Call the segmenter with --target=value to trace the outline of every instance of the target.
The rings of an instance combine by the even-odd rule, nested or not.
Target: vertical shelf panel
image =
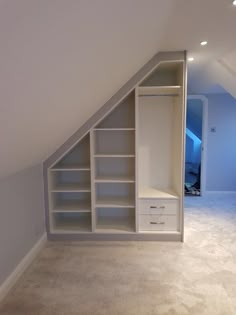
[[[173,109],[174,105],[173,101],[174,97],[160,97],[156,96],[154,97],[139,97],[139,142],[138,147],[139,159],[139,163],[138,167],[139,171],[139,189],[144,190],[150,187],[155,187],[161,190],[164,189],[172,189],[172,174],[173,170],[172,167],[173,145],[173,124],[174,120],[173,115]]]
[[[95,208],[95,183],[94,181],[95,173],[94,148],[94,132],[92,129],[90,132],[90,150],[91,154],[90,156],[91,174],[91,201],[92,219],[92,232],[94,232],[96,227],[96,223]]]

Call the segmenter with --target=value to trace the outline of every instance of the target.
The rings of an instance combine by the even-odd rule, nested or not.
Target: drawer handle
[[[150,224],[153,224],[158,225],[156,224],[161,225],[165,224],[165,222],[155,222],[151,221]]]
[[[155,206],[150,206],[151,209],[157,209],[159,207]],[[165,206],[160,206],[159,209],[165,209]]]

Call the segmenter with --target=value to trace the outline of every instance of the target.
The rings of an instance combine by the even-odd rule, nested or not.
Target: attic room
[[[235,170],[236,150],[235,142],[236,124],[236,48],[234,32],[236,28],[236,1],[230,0],[88,0],[1,0],[0,5],[0,36],[1,40],[0,77],[1,100],[0,131],[0,315],[50,314],[139,315],[175,314],[232,315],[236,314],[236,244],[236,174]]]

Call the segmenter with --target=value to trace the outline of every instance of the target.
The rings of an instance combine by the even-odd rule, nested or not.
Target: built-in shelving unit
[[[120,101],[114,101],[114,106],[108,106],[102,112],[98,119],[92,118],[93,123],[89,127],[83,126],[83,134],[70,141],[65,150],[60,150],[60,156],[56,153],[57,157],[46,170],[47,181],[46,183],[48,199],[48,232],[51,237],[61,237],[67,235],[84,239],[122,239],[181,240],[183,236],[183,163],[184,141],[185,91],[185,54],[176,54],[182,58],[164,61],[152,66],[127,93],[119,94]]]
[[[184,106],[184,100],[183,75],[184,68],[182,62],[165,63],[137,88],[136,93],[137,97],[136,106],[136,110],[139,114],[137,118],[138,134],[137,133],[138,143],[138,178],[141,178],[138,183],[138,197],[139,231],[148,231],[157,233],[170,232],[178,234],[182,233],[182,226],[181,219],[182,213],[183,179],[182,168],[183,170],[184,142],[183,135],[185,115]]]
[[[94,151],[95,155],[94,172],[96,224],[96,231],[105,233],[113,231],[118,233],[135,231],[135,96],[132,92],[116,109],[105,117],[102,122],[97,125],[94,129]]]
[[[49,201],[50,209],[51,227],[53,231],[63,233],[75,231],[82,232],[91,232],[91,214],[92,210],[91,205],[91,190],[90,143],[89,136],[88,134],[76,145],[57,163],[49,170]]]

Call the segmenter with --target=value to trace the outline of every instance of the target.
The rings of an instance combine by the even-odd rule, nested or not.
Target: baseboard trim
[[[8,293],[16,283],[17,281],[24,272],[36,257],[40,251],[44,246],[46,244],[47,238],[46,233],[43,234],[43,235],[37,242],[33,247],[25,256],[13,271],[3,283],[0,287],[0,302],[5,298]]]
[[[205,191],[204,195],[220,194],[224,194],[222,195],[227,194],[236,194],[236,191]]]
[[[122,233],[118,234],[98,233],[86,233],[74,234],[75,233],[68,234],[48,234],[48,240],[51,241],[155,241],[178,242],[182,241],[182,237],[180,232],[172,233],[145,233],[139,232],[141,233]]]

